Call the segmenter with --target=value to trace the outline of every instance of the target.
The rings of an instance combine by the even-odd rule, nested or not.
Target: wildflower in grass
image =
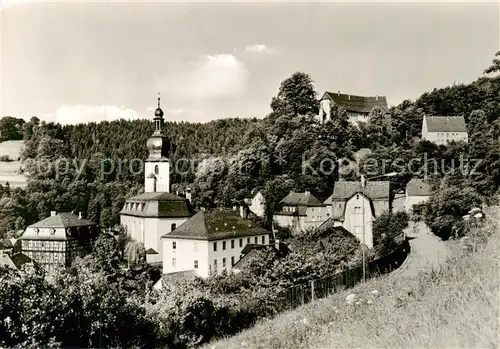
[[[346,298],[347,303],[350,304],[355,300],[356,296],[355,294],[349,294]]]
[[[308,324],[308,322],[306,318],[305,317],[302,321],[303,324]]]
[[[368,300],[367,303],[368,304],[373,304],[373,301],[372,300]]]
[[[247,345],[247,344],[244,340],[241,344],[242,347],[243,345],[243,347]]]
[[[378,293],[378,291],[376,290],[374,290],[370,293],[373,295],[377,295]]]

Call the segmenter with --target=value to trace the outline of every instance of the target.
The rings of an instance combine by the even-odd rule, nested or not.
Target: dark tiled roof
[[[256,244],[246,244],[244,248],[242,249],[241,254],[245,254],[247,253],[251,250],[255,248],[262,248],[268,245]]]
[[[466,124],[464,118],[461,116],[425,116],[425,120],[427,124],[427,128],[428,132],[467,132]]]
[[[248,219],[240,217],[239,210],[235,211],[229,209],[219,208],[209,211],[200,211],[173,231],[162,236],[162,237],[183,239],[212,240],[216,240],[225,239],[248,236],[270,234],[269,232]]]
[[[10,268],[20,270],[23,265],[27,263],[32,263],[32,259],[26,255],[22,253],[16,253],[11,256],[4,254],[0,256],[0,265],[3,265]]]
[[[169,286],[170,283],[177,281],[179,281],[186,278],[192,278],[196,277],[196,275],[195,270],[185,270],[187,271],[182,271],[165,274],[162,275],[159,281],[160,282],[162,283],[162,286]]]
[[[48,217],[40,221],[29,226],[29,227],[34,228],[67,228],[84,226],[88,226],[97,225],[97,223],[84,219],[80,219],[79,216],[69,213],[60,213],[56,215]]]
[[[156,217],[160,218],[165,217],[190,217],[193,213],[188,201],[184,198],[168,192],[147,192],[128,199],[120,214],[143,217]],[[130,203],[134,207],[128,207]],[[137,209],[135,204],[139,204]]]
[[[317,228],[317,230],[322,231],[329,229],[333,229],[343,233],[344,234],[351,234],[350,232],[343,227],[341,226],[335,226],[335,221],[334,217],[330,217],[332,218],[329,218]]]
[[[418,179],[413,179],[408,182],[406,189],[408,197],[409,196],[428,196],[432,195],[432,190],[430,185],[422,180]]]
[[[158,252],[151,248],[150,248],[146,250],[146,254],[149,255],[150,255],[158,254]]]
[[[334,183],[334,187],[333,194],[327,201],[331,203],[331,199],[336,201],[340,200],[344,201],[347,200],[357,193],[364,192],[367,197],[373,200],[385,199],[389,200],[390,190],[390,181],[367,181],[364,190],[362,190],[361,183],[357,181],[338,181]]]
[[[369,97],[335,93],[329,92],[325,92],[322,98],[328,97],[337,104],[345,108],[348,112],[363,113],[370,113],[374,107],[379,106],[383,111],[388,111],[388,105],[387,100],[385,96],[381,96]]]
[[[241,251],[244,256],[239,260],[238,260],[232,268],[241,270],[245,268],[250,266],[252,262],[255,258],[258,251],[262,251],[268,255],[272,255],[275,259],[284,257],[290,253],[290,250],[286,244],[280,242],[279,247],[279,251],[274,244],[270,245],[260,245],[250,244],[245,247],[250,246],[246,252]]]
[[[315,197],[309,192],[302,193],[290,192],[285,198],[281,200],[281,203],[286,206],[325,206]]]

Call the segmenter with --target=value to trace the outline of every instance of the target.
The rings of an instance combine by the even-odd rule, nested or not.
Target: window
[[[231,240],[231,249],[234,249],[235,247],[235,241],[233,240]]]
[[[193,251],[196,252],[198,251],[197,247],[197,243],[195,241],[193,244]]]
[[[226,250],[226,241],[223,241],[222,244],[222,249],[225,250]]]
[[[261,239],[261,243],[264,244],[265,244],[265,236],[262,236]]]
[[[361,207],[357,206],[355,208],[354,206],[355,213],[361,213]]]
[[[175,230],[176,228],[176,223],[172,223],[171,226],[171,231]]]
[[[226,266],[226,258],[223,258],[222,261],[222,267],[225,268]]]
[[[356,195],[356,200],[359,200],[359,194]]]
[[[243,245],[243,239],[239,239],[239,247],[241,248]]]
[[[233,255],[231,258],[231,266],[234,266],[235,262],[235,258]]]
[[[194,269],[198,269],[198,260],[194,260]]]
[[[176,267],[176,258],[172,258],[172,267]]]
[[[214,242],[213,245],[213,251],[217,251],[217,242]]]
[[[258,244],[258,237],[255,237],[254,239],[254,243],[257,244]]]
[[[342,207],[342,206],[339,202],[338,207],[340,210]]]
[[[172,244],[172,248],[175,252],[176,248],[176,241],[173,241]]]
[[[158,165],[155,165],[154,172],[155,175],[159,174],[159,169]]]
[[[247,238],[247,244],[250,244],[250,238]]]
[[[213,265],[214,267],[214,271],[217,271],[217,259],[214,259]]]

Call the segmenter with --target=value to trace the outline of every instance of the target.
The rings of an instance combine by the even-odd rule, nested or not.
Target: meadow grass
[[[211,348],[393,348],[497,348],[499,341],[499,277],[500,265],[499,260],[500,234],[496,225],[488,224],[481,232],[490,236],[487,243],[475,254],[456,248],[444,266],[418,273],[401,274],[396,277],[385,276],[365,283],[277,316],[260,322],[255,326],[233,337],[211,342],[205,346]],[[355,295],[353,302],[347,302],[346,297],[351,294]]]

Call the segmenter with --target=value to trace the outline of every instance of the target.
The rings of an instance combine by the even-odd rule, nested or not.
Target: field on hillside
[[[0,185],[4,185],[8,182],[11,187],[22,187],[26,186],[27,182],[27,177],[21,174],[20,175],[21,162],[16,160],[20,157],[21,149],[23,145],[23,141],[6,141],[0,143],[0,157],[4,156],[8,156],[8,158],[16,161],[6,162],[0,162]]]
[[[23,145],[23,141],[3,141],[5,142],[0,142],[0,157],[5,155],[9,157],[12,160],[17,161],[18,158],[20,158],[21,149]]]
[[[205,348],[386,348],[403,348],[414,347],[437,348],[497,348],[499,340],[499,306],[498,291],[500,282],[498,253],[500,245],[498,226],[490,224],[483,230],[492,235],[484,249],[473,255],[463,250],[453,249],[453,255],[449,256],[445,265],[423,270],[419,273],[401,273],[399,277],[385,276],[309,304],[271,319],[260,322],[255,327],[230,338],[210,343]],[[353,302],[346,302],[346,296],[355,294]]]

